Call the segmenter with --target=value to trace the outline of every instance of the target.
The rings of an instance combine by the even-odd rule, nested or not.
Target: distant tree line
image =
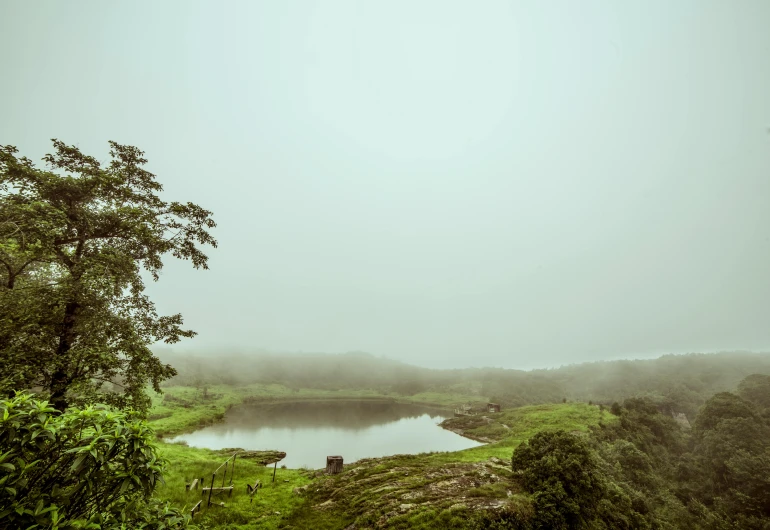
[[[178,374],[164,383],[168,385],[199,386],[217,384],[242,385],[254,383],[278,383],[293,388],[335,389],[342,388],[368,388],[400,395],[411,395],[431,391],[476,396],[479,401],[489,399],[506,407],[567,401],[582,401],[608,405],[632,397],[645,397],[670,412],[682,412],[692,419],[699,408],[716,392],[733,390],[743,378],[754,373],[770,373],[770,354],[736,352],[713,354],[667,355],[653,360],[629,360],[586,363],[566,366],[557,369],[528,371],[485,368],[438,370],[417,367],[363,353],[331,354],[273,354],[265,352],[250,354],[230,354],[226,352],[214,352],[210,355],[179,355],[167,350],[158,350],[157,356],[176,367]]]

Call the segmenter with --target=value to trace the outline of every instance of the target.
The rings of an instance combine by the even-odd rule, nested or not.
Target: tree
[[[708,400],[700,410],[695,419],[694,425],[696,435],[700,437],[705,433],[714,429],[724,420],[740,418],[751,420],[751,422],[758,422],[758,418],[750,403],[731,393],[727,392],[722,392],[716,394]]]
[[[576,436],[565,431],[539,433],[517,447],[512,456],[512,468],[520,478],[526,490],[533,494],[535,511],[535,528],[563,529],[572,528],[581,528],[594,517],[596,506],[603,496],[604,485],[598,472],[595,457],[585,441]]]
[[[743,399],[754,404],[755,407],[763,413],[763,416],[767,416],[770,409],[770,375],[752,374],[743,379],[738,386],[738,395]]]
[[[110,142],[111,160],[106,166],[72,146],[53,139],[54,153],[44,157],[47,170],[37,169],[27,157],[17,157],[13,146],[0,147],[0,354],[5,362],[0,369],[0,386],[8,396],[13,389],[38,387],[47,392],[54,407],[62,411],[72,402],[104,401],[123,407],[145,408],[149,402],[143,388],[150,384],[158,391],[160,382],[176,373],[170,366],[161,363],[148,347],[159,340],[171,344],[196,333],[182,328],[182,315],[159,316],[151,300],[144,294],[143,269],[157,282],[165,255],[192,262],[193,267],[207,269],[207,257],[199,246],[217,244],[208,230],[215,226],[210,212],[193,203],[167,202],[157,196],[163,188],[143,166],[147,161],[139,149]],[[122,393],[103,388],[105,382],[121,386]]]
[[[154,433],[134,412],[117,412],[91,407],[83,409],[71,408],[63,413],[27,394],[21,394],[0,403],[0,498],[0,529],[33,528],[103,528],[171,529],[187,526],[188,517],[152,499],[152,494],[162,475],[165,463],[158,455],[153,443]]]
[[[700,475],[696,491],[706,504],[713,504],[718,511],[727,515],[740,528],[767,528],[764,522],[770,515],[770,429],[755,413],[750,403],[731,393],[719,393],[705,403],[695,420],[693,455],[697,462]]]

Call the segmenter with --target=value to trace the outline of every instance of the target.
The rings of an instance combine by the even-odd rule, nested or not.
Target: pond
[[[327,455],[342,455],[346,464],[363,458],[437,451],[454,451],[477,446],[482,444],[441,428],[438,424],[452,414],[425,406],[384,401],[349,401],[345,400],[323,401],[321,400],[238,406],[228,411],[223,422],[203,428],[194,432],[177,436],[170,441],[183,441],[194,447],[217,449],[237,447],[249,450],[277,450],[287,452],[287,457],[279,463],[290,468],[308,467],[314,469],[325,467]]]

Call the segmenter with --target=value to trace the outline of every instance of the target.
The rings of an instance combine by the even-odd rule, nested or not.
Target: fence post
[[[209,494],[207,504],[207,508],[209,508],[211,504],[211,497],[213,490],[214,486],[214,482],[216,474],[217,473],[213,473],[212,475],[211,486],[209,490]]]
[[[236,452],[233,456],[233,460],[231,468],[231,477],[230,486],[231,488],[228,495],[231,498],[232,494],[234,486],[234,480],[233,482],[234,476],[234,470],[235,462],[237,457],[237,453]]]

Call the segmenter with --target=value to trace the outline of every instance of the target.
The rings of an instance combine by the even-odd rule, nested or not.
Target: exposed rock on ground
[[[420,512],[439,512],[445,510],[499,510],[507,507],[511,497],[522,491],[514,479],[509,465],[494,457],[486,461],[449,463],[438,461],[426,455],[396,455],[396,456],[358,461],[338,475],[320,478],[298,493],[307,494],[314,509],[320,510],[335,509],[355,516],[355,528],[385,528],[403,518],[419,516]]]

